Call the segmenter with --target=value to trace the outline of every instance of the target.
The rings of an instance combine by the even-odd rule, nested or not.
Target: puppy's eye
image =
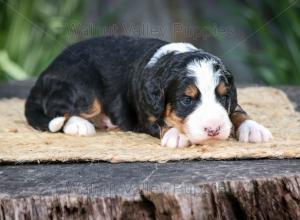
[[[193,99],[192,98],[188,96],[185,96],[181,98],[180,103],[185,106],[188,106],[192,104],[193,103]]]
[[[220,70],[220,68],[221,68],[219,64],[215,64],[213,67],[215,72],[218,72],[216,71]]]

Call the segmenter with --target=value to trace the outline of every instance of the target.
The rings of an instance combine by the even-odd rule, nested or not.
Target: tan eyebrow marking
[[[195,98],[199,93],[199,92],[198,88],[194,85],[190,85],[186,88],[185,93],[185,95]]]
[[[227,85],[223,82],[222,82],[217,86],[216,90],[219,95],[221,95],[221,96],[226,94],[228,90],[228,86],[225,86]]]

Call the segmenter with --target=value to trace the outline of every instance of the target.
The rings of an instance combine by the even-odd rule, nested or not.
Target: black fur
[[[87,111],[96,97],[100,101],[104,113],[110,118],[113,124],[126,131],[144,132],[159,137],[161,127],[165,126],[164,121],[164,111],[167,103],[171,103],[172,107],[180,117],[185,117],[194,109],[185,107],[180,103],[182,91],[194,80],[188,76],[185,67],[191,61],[195,59],[215,58],[221,63],[214,68],[222,68],[224,80],[231,88],[226,97],[220,97],[220,103],[226,108],[230,105],[229,113],[233,111],[237,105],[236,92],[231,74],[226,71],[219,59],[201,50],[180,54],[168,54],[159,59],[153,67],[144,68],[157,49],[168,43],[157,39],[144,39],[121,36],[119,37],[106,37],[96,38],[80,42],[69,47],[60,54],[40,76],[30,93],[25,106],[25,113],[28,123],[36,129],[46,131],[50,120],[57,116],[70,115],[78,115]],[[148,117],[154,117],[155,121],[147,121]],[[202,101],[200,96],[195,102]]]

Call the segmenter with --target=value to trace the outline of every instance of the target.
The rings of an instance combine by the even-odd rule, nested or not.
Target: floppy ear
[[[154,66],[146,67],[146,62],[144,58],[138,63],[133,71],[133,79],[129,91],[128,96],[128,100],[130,100],[134,103],[134,107],[138,117],[138,122],[139,126],[135,129],[140,132],[145,132],[157,137],[159,137],[161,129],[164,125],[163,117],[165,109],[165,90],[167,86],[167,82],[169,65],[171,54],[169,54],[164,56],[157,61]]]
[[[227,107],[227,111],[229,115],[233,113],[235,110],[238,104],[237,97],[237,92],[235,84],[233,75],[232,74],[229,70],[226,70],[224,74],[224,75],[226,79],[226,83],[229,87],[229,92],[228,90],[227,96],[228,96],[226,105]]]
[[[145,68],[144,71],[142,81],[142,90],[141,88],[143,103],[145,104],[146,108],[150,110],[148,113],[152,116],[159,117],[163,114],[165,107],[165,90],[167,86],[168,73],[167,72],[170,62],[170,58],[174,55],[171,53],[162,57],[154,66],[149,68]]]
[[[161,119],[164,111],[165,101],[165,97],[163,89],[162,84],[161,78],[157,78],[157,75],[153,73],[150,69],[143,69],[143,72],[138,73],[139,77],[134,80],[132,87],[133,91],[128,98],[130,100],[134,100],[134,107],[136,111],[138,118],[138,125],[134,131],[147,133],[151,135],[160,138],[161,127],[163,127],[163,122]]]
[[[234,78],[231,72],[227,70],[225,73],[225,76],[228,81],[229,85],[231,86],[229,95],[230,99],[230,105],[229,110],[228,112],[232,123],[233,123],[235,130],[239,129],[238,128],[245,120],[249,119],[249,116],[248,115],[242,108],[238,103],[237,96],[237,91],[234,82]]]
[[[145,106],[149,109],[149,114],[153,115],[153,116],[157,117],[164,111],[165,97],[162,85],[161,84],[161,78],[154,77],[150,77],[144,80],[143,86],[142,95]]]
[[[233,85],[234,87],[234,78],[232,72],[228,70],[226,70],[224,74],[226,78],[226,80],[227,80],[229,85]]]

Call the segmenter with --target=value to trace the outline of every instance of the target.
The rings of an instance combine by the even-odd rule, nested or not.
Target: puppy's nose
[[[212,137],[217,136],[220,132],[221,126],[216,126],[218,127],[204,127],[204,131],[206,132],[208,136]]]

